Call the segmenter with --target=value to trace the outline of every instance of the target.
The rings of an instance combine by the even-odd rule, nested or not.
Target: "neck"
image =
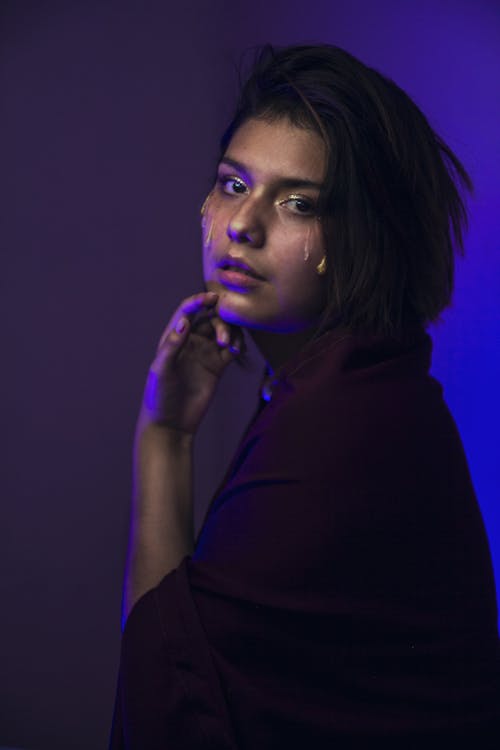
[[[293,356],[304,347],[307,342],[311,339],[317,327],[313,327],[293,333],[276,333],[260,330],[251,330],[249,332],[255,344],[266,362],[270,374],[274,374],[279,369]]]

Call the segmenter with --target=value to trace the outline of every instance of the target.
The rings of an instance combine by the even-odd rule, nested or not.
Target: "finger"
[[[226,349],[231,353],[232,358],[239,357],[244,357],[246,350],[246,344],[243,332],[240,327],[226,323],[216,316],[209,321],[215,333],[217,342],[222,349]]]
[[[179,323],[182,318],[192,321],[196,315],[203,311],[208,313],[215,305],[218,299],[217,293],[211,292],[203,292],[187,298],[182,302],[174,313],[162,334],[158,344],[157,350],[161,349],[170,333]]]
[[[219,354],[220,354],[220,358],[224,366],[226,366],[232,361],[234,361],[235,357],[235,355],[231,352],[229,348],[221,348]]]
[[[172,363],[181,350],[187,339],[190,328],[190,320],[185,316],[181,316],[178,320],[174,328],[167,328],[160,342],[155,359],[152,365],[152,370],[157,371],[163,368],[169,359]]]
[[[203,292],[187,298],[182,302],[175,312],[173,317],[183,314],[189,316],[196,314],[204,309],[212,307],[216,304],[219,295],[215,292]]]
[[[215,317],[210,320],[210,322],[215,332],[217,342],[220,347],[225,348],[230,346],[232,337],[231,333],[231,329],[229,325],[224,322],[218,317]]]
[[[244,355],[246,351],[246,344],[242,333],[237,333],[233,338],[230,344],[229,348],[231,353],[237,356]]]

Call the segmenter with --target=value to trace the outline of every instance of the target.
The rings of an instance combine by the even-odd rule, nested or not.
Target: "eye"
[[[305,217],[312,216],[316,216],[316,207],[313,201],[312,201],[301,196],[290,195],[285,199],[278,202],[278,206],[284,206],[293,213]]]
[[[219,184],[222,191],[223,192],[229,195],[241,195],[246,193],[248,188],[244,181],[240,178],[235,176],[227,175],[221,175],[218,179]]]

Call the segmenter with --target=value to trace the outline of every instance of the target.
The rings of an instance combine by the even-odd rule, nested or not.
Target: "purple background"
[[[498,454],[500,313],[498,88],[500,47],[500,13],[497,2],[451,0],[306,2],[185,2],[181,11],[164,2],[41,2],[2,4],[0,11],[0,61],[1,315],[2,511],[0,525],[0,742],[36,750],[106,747],[118,660],[121,586],[127,531],[131,439],[145,374],[161,331],[182,297],[201,289],[198,211],[211,179],[218,137],[235,98],[234,64],[243,48],[266,41],[277,43],[324,41],[338,44],[396,80],[416,101],[468,167],[476,184],[466,260],[459,264],[454,304],[435,331],[434,368],[460,428],[491,543],[497,577],[500,581],[499,460]],[[200,520],[241,430],[254,407],[260,362],[250,374],[227,373],[197,443],[196,520]]]

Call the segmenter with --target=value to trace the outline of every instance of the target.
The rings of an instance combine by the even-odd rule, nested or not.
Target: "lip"
[[[228,275],[228,274],[240,276],[247,279],[261,281],[265,278],[260,274],[249,264],[241,258],[239,257],[232,256],[228,254],[221,259],[217,264],[217,268],[220,274]]]
[[[251,275],[247,275],[243,270],[237,270],[237,268],[226,269],[218,268],[217,271],[217,277],[221,284],[231,289],[250,289],[256,287],[261,283],[262,279]]]

